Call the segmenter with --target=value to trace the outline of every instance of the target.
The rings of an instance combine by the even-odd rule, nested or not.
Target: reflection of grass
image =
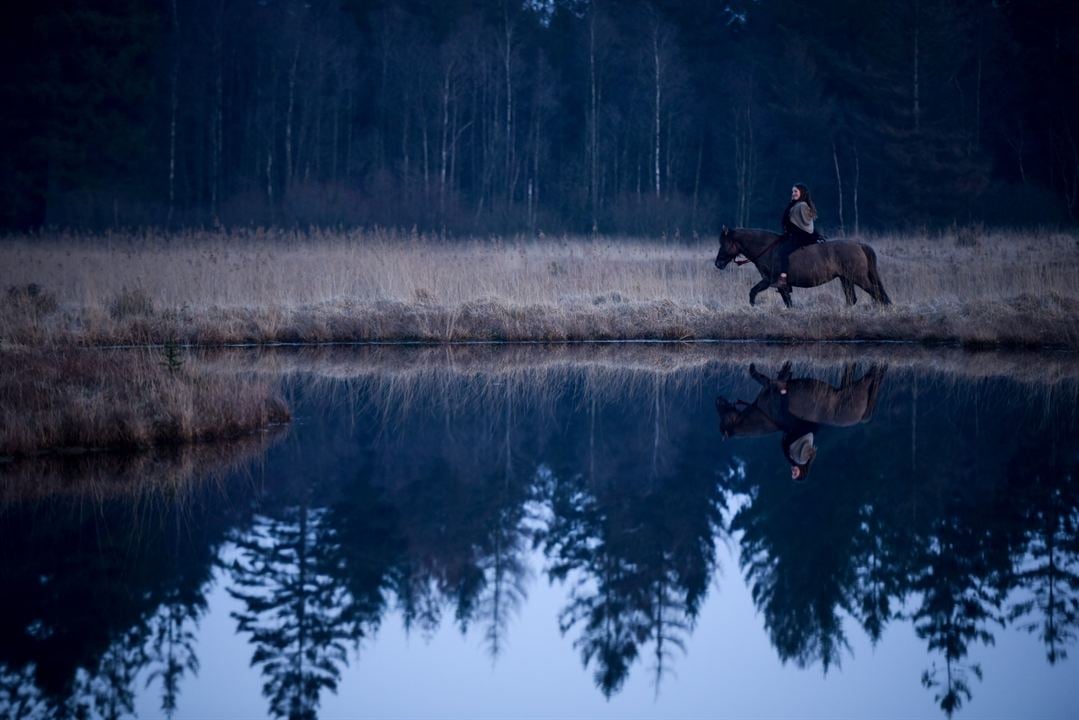
[[[953,399],[974,392],[982,383],[1003,380],[994,392],[1010,392],[1015,402],[1037,408],[1046,415],[1079,403],[1079,357],[1069,352],[1021,351],[973,351],[905,345],[775,344],[627,344],[408,346],[317,347],[208,351],[199,357],[210,368],[222,363],[226,368],[239,360],[253,373],[303,388],[303,395],[328,402],[360,397],[378,415],[382,428],[395,427],[418,408],[432,416],[454,418],[465,407],[476,407],[496,419],[505,407],[528,408],[554,418],[559,400],[569,393],[583,406],[628,401],[648,415],[663,396],[753,398],[761,388],[748,375],[753,362],[766,374],[775,375],[786,362],[792,363],[795,377],[819,378],[838,386],[844,375],[853,369],[858,376],[873,365],[887,368],[886,385],[916,383],[950,393]]]
[[[211,483],[211,488],[228,474],[242,470],[263,456],[269,447],[288,431],[279,427],[275,432],[251,434],[224,442],[173,445],[131,452],[89,453],[74,455],[48,455],[25,461],[0,464],[0,511],[20,502],[32,502],[47,498],[69,498],[77,502],[109,500],[115,498],[153,501],[165,498],[171,502],[184,501],[197,490]]]
[[[878,309],[865,296],[852,310],[843,306],[839,285],[795,292],[796,309],[782,310],[774,293],[766,293],[759,307],[749,308],[746,293],[758,276],[752,268],[714,270],[715,241],[671,244],[622,238],[600,239],[453,241],[378,233],[254,232],[239,235],[195,232],[172,236],[125,235],[91,239],[65,235],[8,240],[0,249],[0,288],[38,286],[57,300],[48,310],[0,297],[0,342],[22,344],[163,342],[168,339],[204,343],[263,341],[530,339],[542,340],[659,338],[894,339],[982,344],[1079,345],[1079,258],[1074,237],[1061,234],[996,233],[974,238],[873,236],[883,280],[896,305]]]
[[[973,351],[956,348],[929,348],[913,345],[878,344],[682,343],[606,343],[598,344],[476,344],[445,346],[348,346],[288,347],[207,351],[199,357],[209,366],[231,367],[240,352],[245,369],[269,377],[296,376],[341,380],[372,378],[402,387],[437,376],[480,379],[483,384],[512,382],[543,394],[564,382],[564,375],[578,373],[605,380],[615,393],[622,392],[633,377],[677,377],[704,370],[719,376],[744,376],[751,363],[776,369],[788,362],[812,375],[829,374],[838,376],[848,365],[887,365],[893,373],[909,372],[935,381],[954,382],[1006,378],[1035,392],[1048,392],[1065,396],[1079,392],[1079,356],[1069,352],[1023,351]]]
[[[272,381],[219,371],[211,373],[187,364],[175,372],[164,365],[158,353],[72,350],[64,352],[0,352],[0,455],[21,455],[62,448],[134,448],[237,436],[288,418],[289,414]]]

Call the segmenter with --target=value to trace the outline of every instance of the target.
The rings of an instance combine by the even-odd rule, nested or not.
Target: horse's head
[[[724,226],[723,227],[719,239],[719,249],[715,261],[716,268],[722,270],[733,260],[742,253],[742,249],[734,236],[734,231]]]

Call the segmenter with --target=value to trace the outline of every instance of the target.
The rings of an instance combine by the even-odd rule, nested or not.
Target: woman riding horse
[[[819,234],[815,232],[814,221],[818,214],[807,187],[800,183],[793,186],[790,201],[783,214],[781,223],[784,236],[775,249],[775,261],[772,277],[772,286],[782,290],[790,289],[787,272],[789,268],[789,256],[795,251],[803,247],[820,242]]]

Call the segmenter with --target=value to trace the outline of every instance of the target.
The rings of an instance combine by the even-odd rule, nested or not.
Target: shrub
[[[110,316],[115,320],[120,320],[131,317],[153,316],[154,310],[153,301],[146,292],[138,288],[129,290],[125,287],[110,300],[108,309]]]
[[[58,303],[55,295],[45,291],[37,282],[21,286],[9,286],[7,293],[7,302],[16,310],[33,316],[37,318],[46,316],[58,310]]]

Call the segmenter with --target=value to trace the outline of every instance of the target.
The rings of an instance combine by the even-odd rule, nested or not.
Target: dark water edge
[[[266,349],[205,354],[199,362],[237,364],[282,379],[297,419],[288,434],[224,448],[143,456],[139,463],[94,457],[0,468],[0,713],[5,716],[522,716],[991,716],[1070,717],[1079,705],[1073,656],[1079,619],[1079,359],[1068,354],[970,353],[894,347],[638,346]],[[804,482],[792,482],[782,438],[811,424],[816,452]]]

